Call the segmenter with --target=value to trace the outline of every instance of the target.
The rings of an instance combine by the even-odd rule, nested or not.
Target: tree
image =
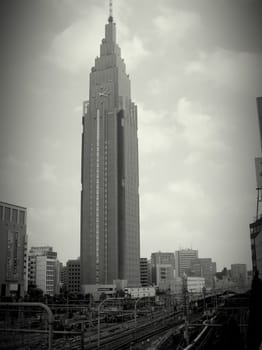
[[[116,292],[116,297],[122,298],[125,297],[125,292],[121,289]]]
[[[102,292],[100,295],[99,300],[102,301],[106,299],[107,297],[106,293]]]
[[[35,287],[31,287],[28,291],[28,294],[31,301],[39,302],[43,301],[43,290],[39,288]]]

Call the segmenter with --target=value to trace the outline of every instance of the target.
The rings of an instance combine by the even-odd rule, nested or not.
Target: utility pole
[[[203,293],[203,299],[204,313],[205,317],[206,315],[207,308],[206,305],[207,307],[206,302],[206,290],[205,285],[202,289]]]
[[[188,299],[187,280],[187,276],[184,272],[182,279],[182,283],[183,301],[183,308],[185,325],[184,334],[184,338],[187,346],[188,344],[189,346],[189,338],[188,319]]]

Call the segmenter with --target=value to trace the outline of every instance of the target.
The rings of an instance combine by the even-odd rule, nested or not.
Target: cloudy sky
[[[262,4],[260,0],[114,0],[114,19],[117,25],[117,36],[132,84],[132,98],[138,106],[139,128],[141,242],[141,256],[150,257],[151,251],[169,251],[191,247],[199,250],[199,257],[212,257],[217,263],[219,269],[236,262],[251,264],[249,225],[255,216],[256,201],[254,157],[261,155],[256,105],[256,96],[262,96]],[[89,73],[99,49],[108,15],[108,0],[10,0],[1,2],[1,22],[2,48],[0,154],[0,199],[28,207],[29,245],[52,245],[62,261],[79,256],[80,226],[80,173],[82,101],[89,98]]]

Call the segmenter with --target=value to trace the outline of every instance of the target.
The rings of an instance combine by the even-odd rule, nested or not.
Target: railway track
[[[105,350],[117,350],[129,348],[131,343],[134,344],[151,337],[164,332],[175,326],[181,325],[184,321],[177,317],[181,315],[181,311],[175,314],[173,313],[167,316],[158,318],[148,322],[141,324],[137,325],[137,327],[134,325],[130,328],[113,335],[112,334],[102,335],[99,348]],[[88,345],[85,345],[85,349],[88,350],[97,349],[97,338],[91,341]]]

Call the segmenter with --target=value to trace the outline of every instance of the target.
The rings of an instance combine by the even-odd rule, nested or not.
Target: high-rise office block
[[[27,245],[26,222],[26,218],[27,212],[26,208],[11,204],[0,202],[0,278],[1,296],[7,296],[11,294],[14,294],[18,296],[23,296],[27,288]]]
[[[259,125],[260,137],[261,151],[262,149],[262,97],[257,97],[256,99],[257,105],[258,119]]]
[[[116,27],[111,14],[105,27],[105,36],[100,46],[100,56],[95,59],[95,64],[90,73],[89,101],[84,102],[83,115],[82,154],[82,173],[81,180],[82,184],[81,199],[81,283],[83,292],[88,293],[96,285],[112,284],[114,280],[127,280],[129,286],[138,286],[140,282],[140,271],[139,267],[140,251],[138,172],[137,106],[131,100],[130,80],[119,47],[116,42]]]
[[[189,249],[182,249],[175,252],[176,269],[177,275],[175,276],[183,277],[183,273],[189,274],[190,273],[191,261],[194,259],[198,258],[198,252],[197,250]]]
[[[257,183],[257,195],[256,216],[255,221],[250,224],[251,253],[252,257],[252,261],[253,273],[258,272],[261,279],[262,275],[262,214],[261,210],[262,186],[262,156],[255,158],[256,173]],[[258,117],[260,134],[260,138],[261,150],[262,148],[262,97],[257,97],[257,105]]]

